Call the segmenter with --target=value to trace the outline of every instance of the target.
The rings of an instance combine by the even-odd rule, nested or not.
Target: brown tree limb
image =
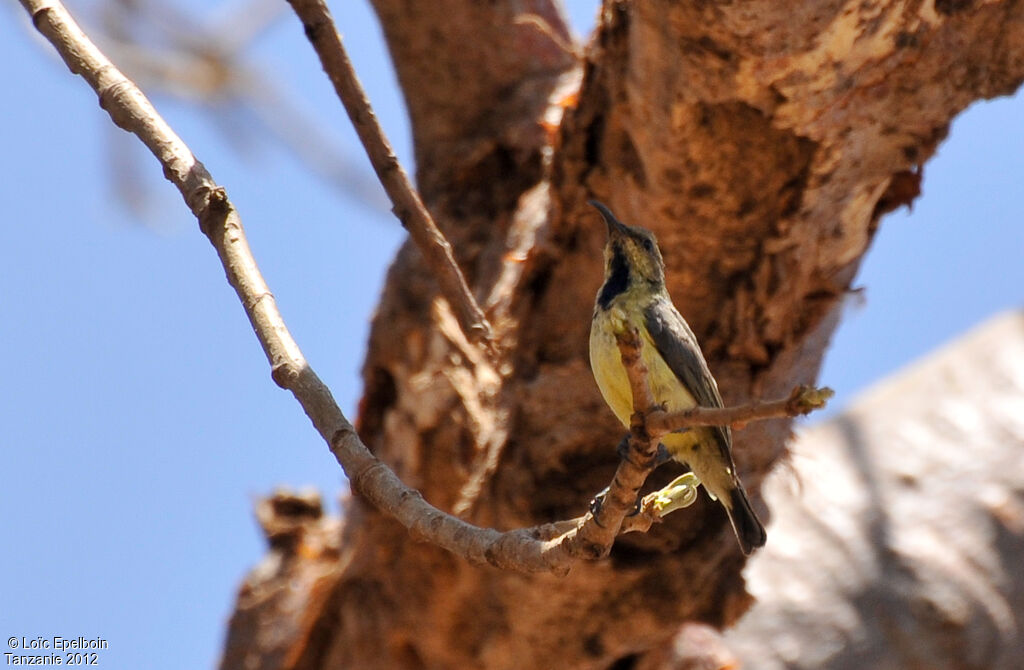
[[[725,425],[740,427],[750,422],[778,418],[794,418],[824,407],[827,401],[834,393],[830,388],[799,385],[786,398],[770,401],[757,401],[739,406],[715,408],[699,407],[675,412],[653,411],[646,419],[647,430],[655,437],[688,427]]]
[[[410,234],[437,279],[442,294],[449,303],[467,337],[474,342],[492,343],[493,330],[470,290],[466,281],[454,258],[451,245],[437,226],[395,155],[380,125],[354,70],[328,8],[323,0],[288,0],[302,23],[304,31],[346,110],[380,181],[393,204],[393,211]]]

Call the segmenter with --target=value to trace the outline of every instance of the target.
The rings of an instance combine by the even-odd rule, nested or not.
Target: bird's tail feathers
[[[745,555],[750,555],[754,549],[763,546],[766,542],[766,531],[753,510],[747,497],[741,485],[737,481],[737,485],[729,492],[729,503],[726,507],[730,521],[739,542],[741,549]]]

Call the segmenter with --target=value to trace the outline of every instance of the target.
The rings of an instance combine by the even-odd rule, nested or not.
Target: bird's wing
[[[711,374],[695,336],[683,318],[667,298],[658,298],[644,310],[645,326],[658,351],[675,375],[687,388],[700,406],[714,408],[723,406],[723,402],[715,380]],[[731,464],[731,429],[727,426],[714,426],[713,430],[720,448]]]

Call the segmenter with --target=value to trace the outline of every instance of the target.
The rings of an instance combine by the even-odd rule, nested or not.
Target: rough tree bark
[[[883,213],[915,198],[921,170],[957,113],[976,99],[1011,93],[1024,78],[1024,3],[954,1],[648,2],[606,1],[594,42],[578,57],[555,4],[544,0],[487,2],[374,0],[409,108],[422,197],[446,233],[505,350],[501,361],[489,361],[464,342],[415,249],[406,244],[393,263],[373,326],[358,427],[363,440],[433,504],[501,530],[579,515],[613,472],[621,429],[602,403],[588,368],[586,346],[593,296],[601,280],[602,226],[583,203],[596,195],[625,220],[652,228],[660,237],[673,298],[700,338],[727,403],[784,395],[796,383],[813,382],[844,295]],[[415,539],[357,499],[349,500],[343,522],[322,519],[315,504],[282,496],[263,511],[272,551],[243,585],[227,642],[222,668],[598,668],[653,667],[684,621],[729,626],[751,605],[740,574],[743,560],[719,507],[705,500],[646,535],[624,536],[606,561],[577,566],[568,577],[514,575],[465,563]],[[736,433],[736,460],[751,494],[783,453],[789,422],[771,421]],[[652,477],[652,485],[677,474],[667,465]]]

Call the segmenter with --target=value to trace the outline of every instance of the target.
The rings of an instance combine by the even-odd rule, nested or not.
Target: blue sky
[[[107,668],[213,667],[238,583],[265,550],[251,511],[254,499],[278,486],[316,486],[332,501],[345,486],[338,467],[294,401],[270,382],[267,364],[209,245],[151,158],[138,154],[152,197],[147,226],[132,220],[113,197],[109,158],[115,133],[84,82],[72,76],[31,33],[17,6],[0,11],[0,51],[9,90],[0,136],[7,158],[0,165],[0,196],[5,210],[0,232],[0,343],[7,354],[0,404],[0,650],[11,637],[104,637],[110,644],[99,660]],[[1020,307],[1024,297],[1024,213],[1018,197],[1024,166],[1024,99],[977,104],[957,120],[937,159],[926,166],[923,199],[886,219],[856,283],[866,288],[863,301],[853,301],[831,348],[821,380],[838,391],[837,408],[869,384],[1001,310]],[[301,347],[351,417],[354,413],[368,324],[388,261],[405,235],[393,218],[331,188],[284,151],[256,140],[240,158],[213,122],[181,104],[156,97],[155,104],[227,190],[242,214],[255,254]],[[286,16],[251,52],[252,59],[276,74],[299,103],[331,131],[330,138],[362,162],[358,145],[294,19]],[[408,163],[410,149],[404,113],[371,15],[361,3],[334,3],[355,63],[400,157]],[[592,21],[594,3],[570,2],[574,23],[582,33]]]

